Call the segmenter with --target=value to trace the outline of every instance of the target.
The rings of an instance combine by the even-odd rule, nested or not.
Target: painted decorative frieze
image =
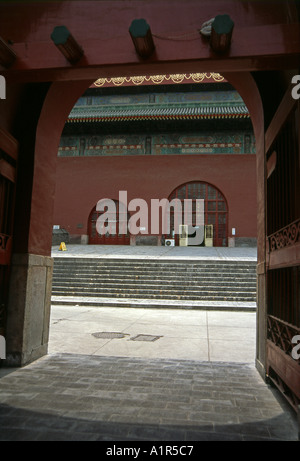
[[[251,118],[248,110],[239,94],[234,89],[225,91],[171,92],[161,93],[157,92],[136,94],[112,95],[102,95],[90,93],[82,96],[76,103],[67,120],[67,125],[72,136],[62,136],[58,156],[73,156],[152,155],[186,155],[209,154],[255,154],[255,140],[251,130],[241,131],[241,127],[235,131],[230,130],[222,131],[222,123],[223,119],[231,120],[238,125],[239,121]],[[126,132],[128,124],[133,128],[135,121],[170,121],[174,127],[174,132],[155,134],[139,132],[132,134]],[[188,122],[203,119],[208,123],[214,119],[214,124],[220,124],[220,131],[198,131],[187,133],[181,132],[177,122]],[[118,134],[104,135],[87,134],[90,130],[85,130],[85,124],[94,126],[93,133],[100,132],[102,123],[111,123],[113,133],[114,122],[118,122]],[[136,132],[131,128],[130,132]]]
[[[219,132],[207,133],[177,133],[156,134],[152,135],[146,134],[131,135],[127,134],[121,135],[101,135],[97,136],[93,135],[70,136],[62,137],[60,143],[58,156],[81,156],[144,155],[184,155],[207,154],[255,154],[255,139],[251,132]]]

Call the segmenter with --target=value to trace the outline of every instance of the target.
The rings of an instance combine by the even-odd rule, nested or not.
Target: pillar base
[[[267,376],[265,367],[257,358],[255,361],[255,365],[257,370],[264,381],[267,382]]]
[[[6,359],[4,362],[4,366],[22,367],[47,354],[48,346],[51,300],[53,265],[53,259],[49,257],[30,254],[15,254],[12,259],[10,286],[7,313],[6,344]]]

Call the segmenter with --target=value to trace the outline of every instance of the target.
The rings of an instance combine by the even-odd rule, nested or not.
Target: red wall
[[[89,214],[100,199],[105,198],[118,199],[120,189],[128,192],[128,202],[134,198],[141,198],[149,202],[153,198],[168,198],[171,192],[181,184],[191,181],[202,181],[210,183],[221,191],[227,200],[229,214],[228,231],[230,237],[232,227],[236,227],[236,237],[256,237],[257,210],[256,205],[256,155],[226,155],[177,156],[94,157],[58,158],[57,165],[57,177],[53,224],[59,225],[67,230],[71,234],[88,234],[87,227]],[[82,229],[77,228],[77,224],[84,224]]]

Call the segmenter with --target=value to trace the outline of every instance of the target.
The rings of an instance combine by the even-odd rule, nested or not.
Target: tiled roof
[[[126,107],[90,106],[75,106],[69,116],[67,121],[68,123],[85,122],[108,122],[125,121],[170,119],[168,120],[185,119],[206,119],[239,118],[251,118],[247,108],[244,104],[240,104],[234,105],[230,104],[186,106],[188,105],[171,104],[164,106],[160,106],[156,105],[127,106]]]

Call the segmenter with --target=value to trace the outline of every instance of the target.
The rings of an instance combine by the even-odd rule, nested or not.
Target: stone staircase
[[[52,304],[72,304],[102,306],[137,307],[148,307],[199,308],[212,309],[225,308],[229,310],[239,309],[256,310],[256,261],[224,260],[196,260],[120,259],[104,259],[63,257],[54,259],[54,267],[52,297]]]

